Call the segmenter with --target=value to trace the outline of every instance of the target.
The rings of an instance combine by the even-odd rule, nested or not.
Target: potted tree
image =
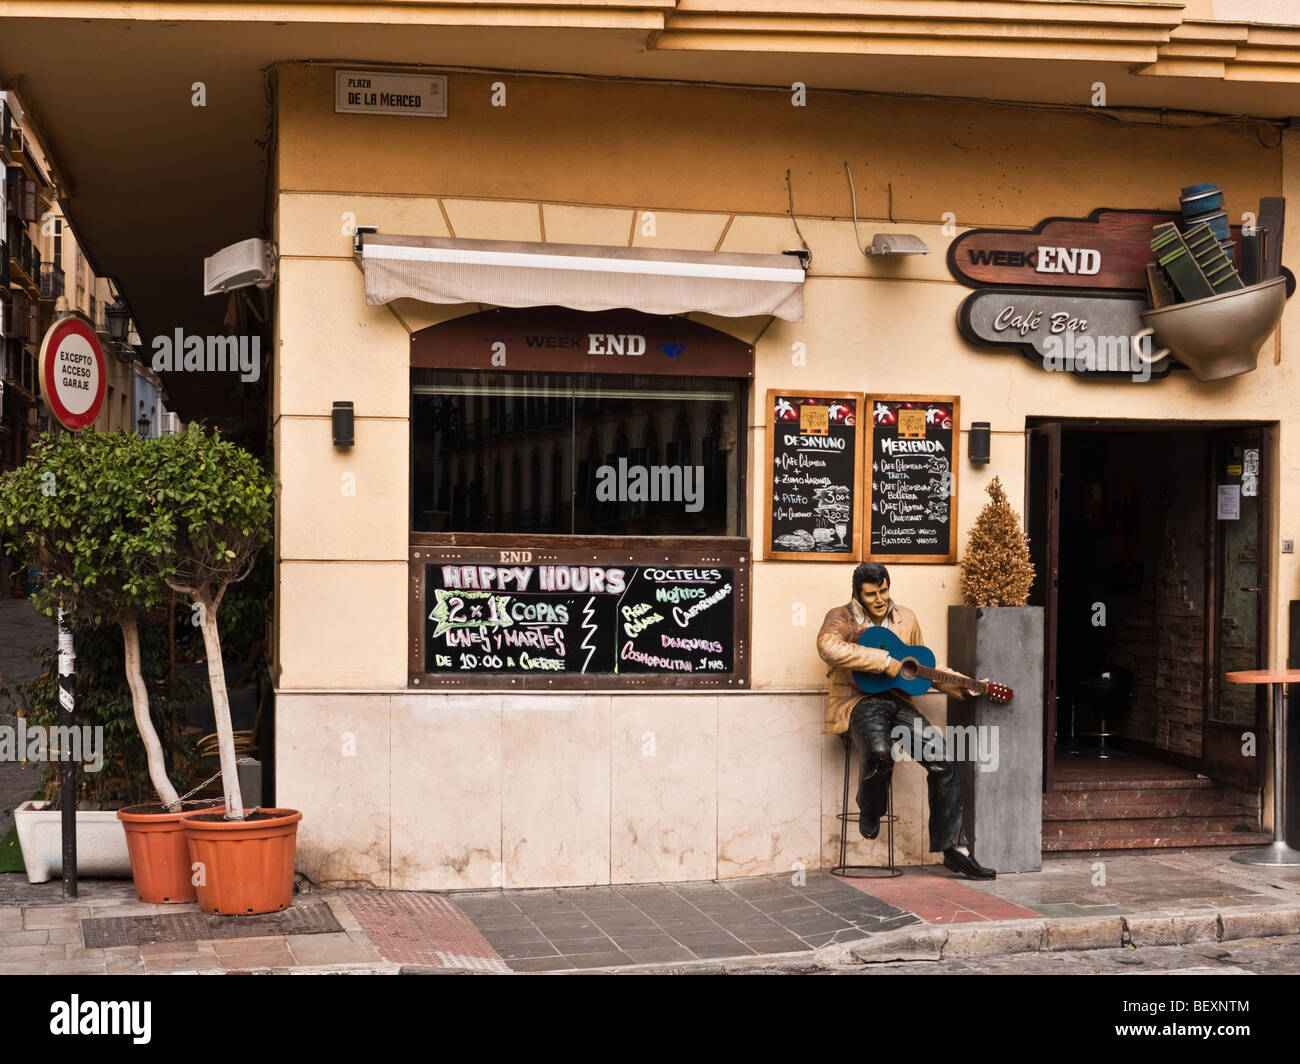
[[[241,795],[218,621],[220,605],[228,587],[249,575],[261,547],[271,537],[276,480],[251,454],[201,426],[192,426],[184,433],[152,441],[147,471],[139,484],[139,506],[150,515],[147,534],[154,571],[173,589],[193,603],[204,642],[218,740],[225,812],[189,812],[183,815],[201,910],[229,914],[271,912],[291,905],[298,811],[287,809],[245,810]]]
[[[980,758],[966,757],[959,766],[972,841],[978,841],[982,860],[1000,872],[1032,871],[1041,868],[1041,786],[1043,738],[1043,608],[1026,605],[1035,574],[1030,558],[1027,538],[997,476],[987,485],[989,499],[969,533],[966,552],[960,562],[963,604],[948,607],[949,662],[967,675],[987,677],[1014,690],[1014,698],[1004,706],[983,700],[949,701],[948,723],[965,729],[967,751],[975,741]]]
[[[68,615],[94,622],[105,618],[121,628],[125,668],[135,722],[145,749],[149,776],[161,804],[120,809],[114,818],[100,814],[98,819],[123,832],[137,891],[143,901],[194,901],[180,819],[181,800],[167,774],[162,747],[152,720],[147,686],[142,672],[139,623],[142,615],[160,605],[167,593],[161,572],[146,564],[142,554],[150,550],[148,531],[135,484],[146,442],[125,434],[76,433],[45,437],[36,443],[26,464],[0,477],[0,514],[4,514],[3,537],[21,556],[37,560],[46,579],[33,604],[50,616],[58,606]],[[97,822],[78,814],[89,830],[103,830]],[[50,867],[33,854],[28,869]],[[109,865],[99,862],[92,867],[104,875]],[[75,796],[63,795],[63,801],[75,801]]]

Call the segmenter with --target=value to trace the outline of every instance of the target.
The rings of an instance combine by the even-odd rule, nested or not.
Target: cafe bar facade
[[[1300,202],[1300,135],[1281,122],[1106,113],[1090,106],[1013,106],[967,100],[501,74],[393,65],[284,63],[275,66],[271,236],[278,250],[272,408],[273,455],[283,486],[276,525],[276,801],[302,810],[298,869],[317,882],[439,889],[679,881],[786,873],[838,863],[845,752],[838,736],[822,734],[828,672],[813,643],[825,612],[847,601],[858,561],[886,560],[894,598],[916,612],[928,647],[947,660],[949,606],[960,602],[958,561],[995,475],[1026,523],[1049,624],[1041,655],[1051,688],[1021,693],[1001,726],[1035,738],[1049,807],[1069,746],[1089,730],[1167,773],[1209,777],[1239,809],[1233,823],[1197,824],[1209,845],[1272,829],[1264,697],[1222,683],[1223,670],[1286,662],[1300,507],[1287,484],[1300,463],[1297,317],[1280,309],[1263,325],[1253,369],[1221,376],[1156,358],[1170,331],[1142,335],[1153,230],[1180,217],[1180,192],[1201,182],[1224,190],[1230,256],[1249,285],[1277,276],[1298,241],[1277,201]],[[897,859],[928,864],[924,771],[905,762],[894,775]],[[1105,668],[1128,670],[1133,688],[1104,724],[1080,687]],[[1106,841],[1087,811],[1072,829],[1044,819],[1043,849]],[[850,830],[850,861],[883,862],[884,838],[868,845]],[[927,694],[920,706],[942,724],[946,699]],[[1257,756],[1242,758],[1242,733],[1259,733]]]

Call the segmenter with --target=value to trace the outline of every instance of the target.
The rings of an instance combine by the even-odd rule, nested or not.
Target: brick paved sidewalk
[[[1230,850],[1164,851],[1048,856],[1040,872],[1001,876],[993,882],[968,881],[936,868],[908,868],[900,879],[840,880],[815,870],[801,883],[789,874],[714,882],[459,892],[311,891],[294,899],[297,906],[327,905],[341,930],[314,934],[273,934],[87,949],[82,920],[197,912],[197,905],[152,906],[138,903],[129,880],[83,880],[79,899],[65,905],[58,880],[31,886],[22,875],[0,875],[0,974],[340,971],[395,974],[400,971],[561,972],[588,969],[628,970],[749,964],[789,969],[811,968],[835,950],[852,950],[862,959],[873,954],[937,958],[946,935],[966,934],[961,949],[997,956],[1004,941],[1021,950],[1097,948],[1092,939],[1119,934],[1123,920],[1150,943],[1174,926],[1220,929],[1220,938],[1295,933],[1300,924],[1300,868],[1269,869],[1233,864]]]

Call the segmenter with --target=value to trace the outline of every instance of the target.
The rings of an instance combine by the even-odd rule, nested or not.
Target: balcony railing
[[[50,262],[40,263],[38,258],[39,286],[42,299],[51,300],[56,299],[64,294],[65,282],[64,270]]]

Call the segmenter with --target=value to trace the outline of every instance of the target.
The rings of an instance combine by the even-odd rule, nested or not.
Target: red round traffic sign
[[[94,329],[85,321],[76,317],[66,317],[52,324],[45,336],[41,347],[39,372],[46,404],[53,416],[67,428],[74,431],[82,429],[93,423],[102,408],[105,394],[107,373],[103,351]]]

